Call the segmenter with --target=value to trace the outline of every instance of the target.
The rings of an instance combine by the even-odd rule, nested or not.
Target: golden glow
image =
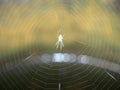
[[[120,46],[119,37],[120,39],[120,37],[117,30],[112,26],[116,25],[113,23],[119,23],[119,21],[112,22],[112,18],[117,18],[117,16],[113,16],[110,12],[104,10],[94,1],[96,0],[87,0],[87,4],[83,10],[76,4],[70,12],[63,7],[63,4],[59,4],[59,2],[51,2],[51,0],[47,0],[48,4],[43,5],[44,3],[40,0],[39,1],[34,1],[31,5],[29,4],[25,4],[17,5],[11,4],[1,7],[4,9],[0,9],[1,15],[2,15],[0,19],[0,40],[1,44],[0,45],[0,49],[3,50],[7,48],[15,48],[24,47],[24,46],[33,44],[37,41],[38,43],[41,42],[45,44],[53,43],[56,42],[59,28],[61,28],[60,24],[62,24],[63,33],[65,33],[66,41],[66,42],[71,43],[75,41],[76,40],[78,40],[82,42],[91,42],[89,41],[90,39],[93,44],[93,48],[95,43],[96,44],[98,43],[93,39],[97,39],[99,41],[101,41],[100,45],[97,45],[102,47],[102,43],[103,44],[101,39],[104,39],[108,44],[109,45]],[[60,19],[56,19],[55,14],[56,16],[56,13],[59,18]],[[104,0],[102,1],[106,1],[108,0]]]

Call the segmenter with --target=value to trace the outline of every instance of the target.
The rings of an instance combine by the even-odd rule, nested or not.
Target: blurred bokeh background
[[[15,90],[19,89],[24,90],[32,89],[37,90],[90,90],[119,90],[120,86],[120,51],[120,0],[0,0],[0,90]],[[60,33],[65,36],[63,40],[64,46],[63,50],[57,49],[55,45],[57,40]],[[57,85],[61,85],[59,88]],[[61,87],[64,89],[59,89]]]
[[[118,0],[35,0],[0,0],[0,57],[2,58],[0,61],[7,56],[13,56],[17,53],[21,53],[25,52],[26,53],[30,53],[40,51],[45,52],[45,50],[55,52],[55,44],[57,40],[58,35],[58,31],[61,30],[65,37],[64,38],[64,42],[65,46],[63,50],[64,51],[72,52],[77,53],[84,53],[89,55],[114,61],[118,63],[119,63],[120,58],[119,53],[120,55],[120,41],[119,43],[120,35],[120,24],[119,26],[120,20],[120,1]]]

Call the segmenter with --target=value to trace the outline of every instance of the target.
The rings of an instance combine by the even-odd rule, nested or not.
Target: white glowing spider
[[[56,48],[57,50],[59,46],[60,47],[61,51],[64,46],[63,41],[63,37],[65,37],[61,34],[59,34],[57,43],[56,44]]]

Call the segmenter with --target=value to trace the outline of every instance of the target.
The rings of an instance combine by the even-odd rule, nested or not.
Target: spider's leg
[[[59,45],[59,41],[57,41],[56,45],[56,49],[58,49]]]
[[[60,48],[61,50],[63,46],[64,47],[62,40],[60,43]]]
[[[62,51],[62,43],[60,41],[60,48]]]
[[[64,45],[62,41],[61,42],[62,47],[64,47]]]
[[[58,40],[55,45],[56,46],[56,50],[58,45]]]

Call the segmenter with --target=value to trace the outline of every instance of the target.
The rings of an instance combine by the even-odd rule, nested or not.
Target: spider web
[[[97,37],[96,33],[106,32],[97,30],[91,32],[93,36],[89,36],[90,31],[84,32],[83,30],[83,33],[87,33],[86,35],[87,41],[84,42],[80,40],[81,36],[77,37],[72,40],[72,44],[71,46],[67,45],[67,42],[70,38],[69,34],[73,33],[74,34],[72,31],[66,31],[64,30],[65,26],[65,24],[62,28],[64,31],[62,31],[66,34],[65,37],[64,43],[65,47],[61,50],[63,51],[57,50],[55,48],[55,43],[51,44],[52,49],[45,48],[44,49],[42,45],[38,45],[37,41],[38,41],[39,37],[37,37],[38,39],[34,40],[35,45],[34,49],[36,49],[29,52],[32,49],[28,49],[24,51],[9,56],[5,58],[0,58],[1,60],[0,73],[0,89],[3,90],[11,90],[9,89],[16,90],[26,89],[33,90],[100,90],[98,89],[105,90],[119,90],[120,88],[120,70],[119,61],[119,56],[117,57],[118,53],[115,57],[110,56],[112,57],[107,56],[107,54],[103,54],[108,47],[109,50],[110,45],[103,41],[103,47],[99,49],[97,45],[102,42]],[[81,4],[87,5],[82,0],[78,0],[74,1],[70,0],[57,0],[50,3],[43,4],[43,6],[46,5],[46,7],[42,8],[41,7],[35,10],[32,11],[35,12],[39,12],[39,14],[42,19],[42,23],[38,24],[39,28],[46,24],[49,21],[47,17],[49,17],[49,13],[52,9],[54,11],[55,8],[59,8],[59,4],[64,1],[64,5],[60,7],[62,8],[66,7],[66,10],[72,10],[70,11],[69,11],[74,17],[75,24],[81,20],[78,20],[78,13],[81,12],[81,8],[84,9],[83,5]],[[43,33],[38,31],[40,30],[38,29],[34,30],[32,29],[33,33]],[[73,2],[76,3],[72,6],[76,8],[74,9],[70,9],[72,5],[70,4],[73,4],[69,2]],[[89,26],[90,23],[85,22],[83,18],[83,23],[85,23]],[[78,31],[74,30],[74,32],[80,33],[82,32]],[[28,7],[25,11],[29,13]],[[36,5],[31,8],[36,9]],[[60,28],[59,25],[56,29],[58,30]],[[26,31],[22,31],[25,32],[29,32],[27,29]],[[55,39],[57,42],[57,35]],[[99,19],[101,19],[98,17],[94,17]],[[63,22],[59,22],[57,23],[61,23]],[[85,18],[87,19],[91,18],[89,17],[90,18]],[[30,16],[32,16],[31,13]],[[19,31],[16,32],[19,33]],[[114,56],[116,52],[112,52],[115,53]],[[49,39],[48,42],[49,44]]]

